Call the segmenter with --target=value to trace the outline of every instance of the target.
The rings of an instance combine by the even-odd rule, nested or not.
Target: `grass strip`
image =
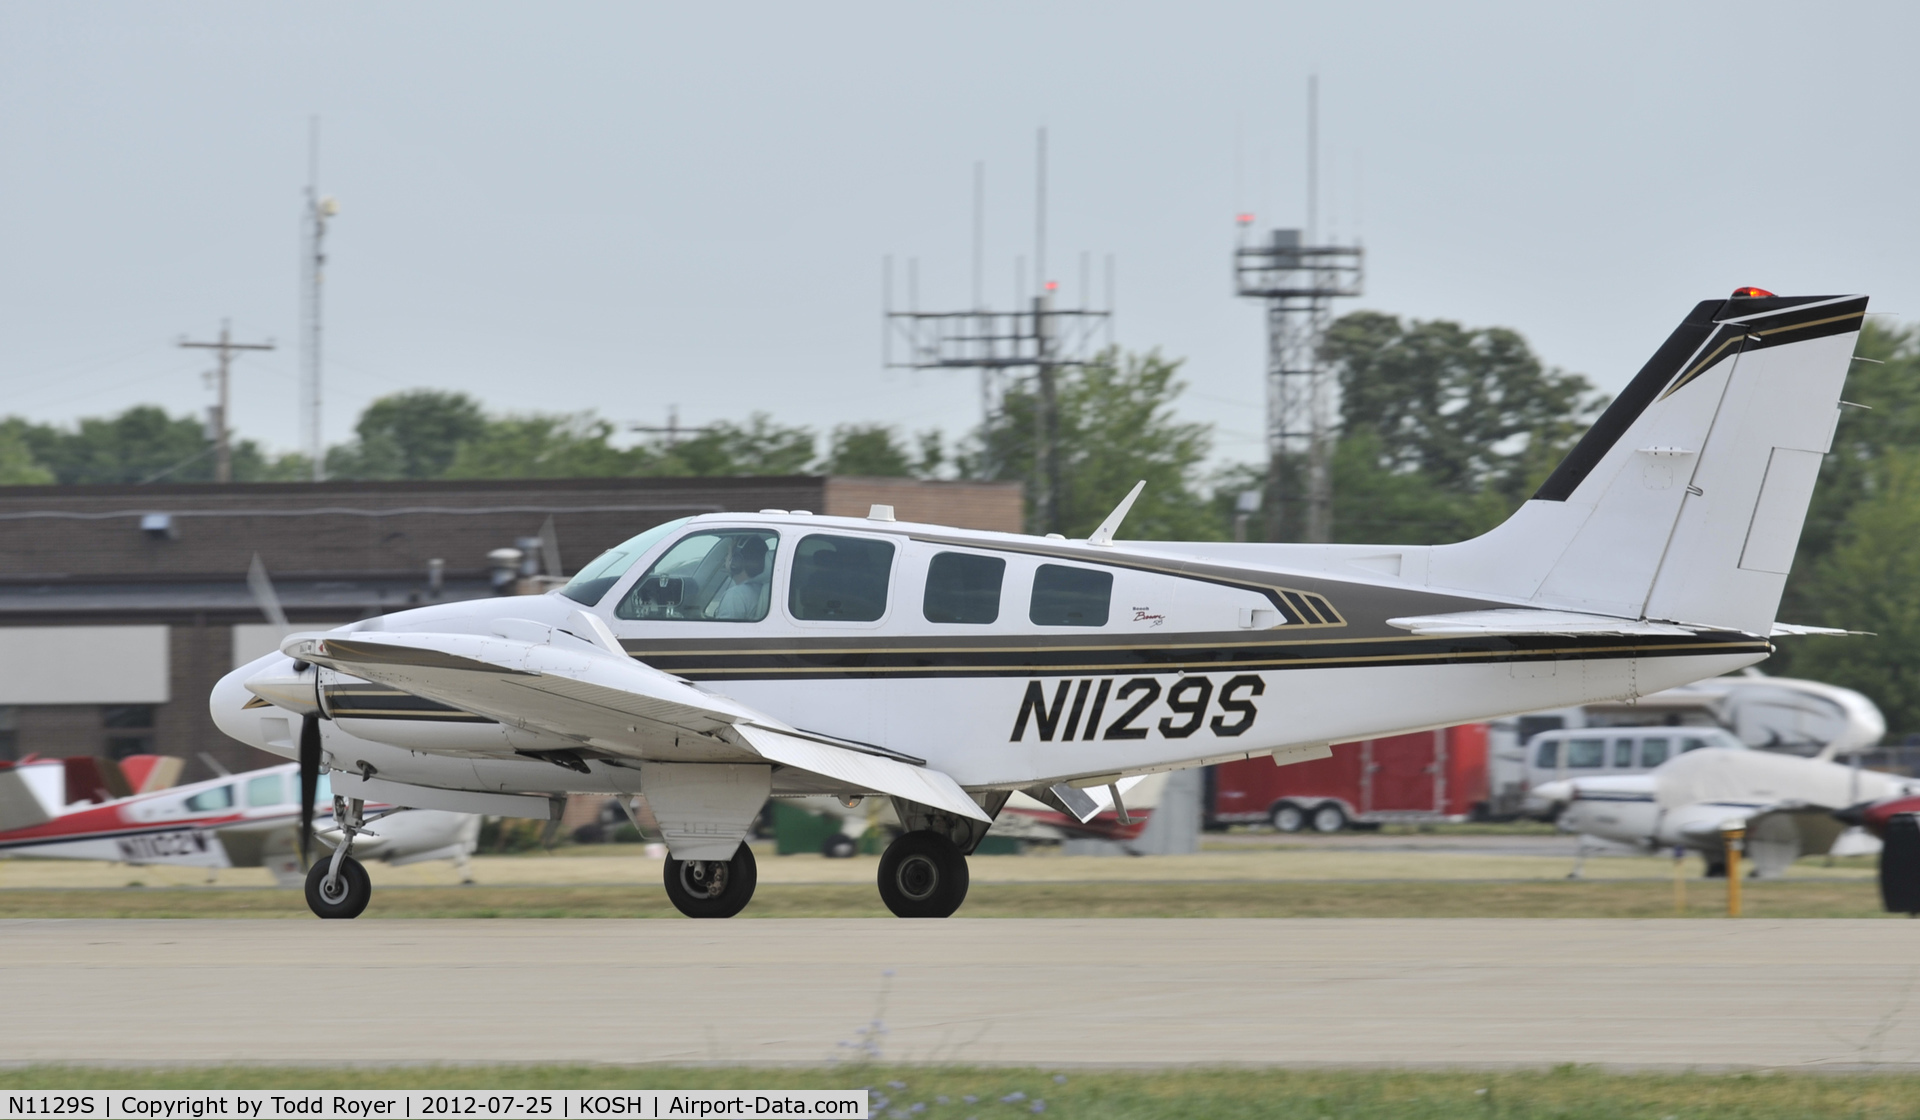
[[[1404,881],[1394,882],[1089,883],[975,884],[960,915],[973,918],[1268,917],[1387,918],[1659,918],[1675,916],[1671,885],[1655,881]],[[678,918],[658,886],[632,886],[378,888],[366,918]],[[299,892],[290,890],[190,888],[0,889],[0,918],[310,918]],[[1750,881],[1744,888],[1744,916],[1763,919],[1885,917],[1872,881]],[[762,885],[742,917],[889,917],[872,885]],[[1725,885],[1696,881],[1688,884],[1686,917],[1723,917]]]
[[[924,1120],[1010,1120],[1042,1114],[1056,1120],[1156,1120],[1195,1117],[1228,1120],[1279,1117],[1336,1120],[1432,1120],[1553,1117],[1571,1120],[1642,1118],[1761,1120],[1844,1117],[1872,1120],[1920,1115],[1920,1077],[1907,1074],[1615,1074],[1581,1066],[1511,1072],[1203,1069],[1112,1071],[846,1065],[830,1069],[532,1066],[108,1068],[36,1065],[0,1071],[0,1090],[145,1088],[172,1089],[789,1089],[869,1087],[876,1117]]]

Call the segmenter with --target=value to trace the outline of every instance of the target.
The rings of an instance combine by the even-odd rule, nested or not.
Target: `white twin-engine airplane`
[[[897,523],[883,506],[863,520],[780,511],[704,515],[654,527],[599,557],[562,589],[544,595],[430,606],[287,639],[281,650],[230,673],[212,693],[213,718],[236,739],[300,761],[309,787],[327,770],[348,841],[309,872],[320,916],[358,914],[371,889],[349,852],[363,801],[551,819],[566,792],[607,792],[667,844],[666,892],[690,917],[731,917],[750,901],[757,873],[744,837],[769,795],[889,796],[906,829],[880,860],[879,893],[898,916],[949,916],[968,891],[967,857],[1015,790],[1084,820],[1119,800],[1132,776],[1266,754],[1282,764],[1327,756],[1329,744],[1658,691],[1762,661],[1780,633],[1775,616],[1865,311],[1865,297],[1784,297],[1744,289],[1697,305],[1528,503],[1488,535],[1448,546],[1116,542],[1113,535],[1133,495],[1085,541]]]

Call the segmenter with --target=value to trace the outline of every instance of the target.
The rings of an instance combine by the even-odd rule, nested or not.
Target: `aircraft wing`
[[[796,729],[775,718],[633,660],[602,634],[595,640],[530,622],[513,622],[511,636],[369,632],[293,635],[282,646],[285,654],[515,726],[569,738],[610,754],[654,761],[766,762],[819,775],[840,786],[896,796],[981,821],[991,820],[950,776],[906,755]]]
[[[1400,617],[1386,620],[1389,625],[1409,631],[1418,636],[1561,636],[1584,635],[1652,636],[1690,635],[1705,629],[1679,624],[1647,621],[1555,610],[1512,608]]]

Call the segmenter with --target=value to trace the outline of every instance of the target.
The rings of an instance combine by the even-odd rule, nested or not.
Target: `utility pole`
[[[219,340],[211,342],[200,342],[181,339],[179,347],[216,350],[218,357],[217,382],[217,403],[213,409],[215,452],[215,482],[230,483],[232,479],[229,413],[230,389],[230,368],[233,352],[246,350],[267,351],[275,349],[275,344],[270,340],[264,343],[249,344],[231,342],[229,321],[223,320]]]
[[[303,225],[305,244],[301,271],[302,291],[302,406],[313,482],[322,481],[324,476],[324,453],[322,419],[321,317],[325,235],[328,221],[339,212],[336,199],[319,196],[317,185],[319,150],[319,122],[316,116],[310,120],[310,164]]]

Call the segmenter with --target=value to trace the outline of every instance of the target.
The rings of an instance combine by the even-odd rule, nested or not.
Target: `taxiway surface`
[[[1214,1063],[1510,1066],[1576,1062],[1622,1067],[1920,1067],[1920,1020],[1910,924],[1892,921],[952,920],[937,923],[877,920],[643,921],[0,921],[0,1003],[14,1011],[5,1062],[377,1063],[522,1062],[817,1064],[848,1059],[869,1043],[883,1060],[1044,1066]]]

